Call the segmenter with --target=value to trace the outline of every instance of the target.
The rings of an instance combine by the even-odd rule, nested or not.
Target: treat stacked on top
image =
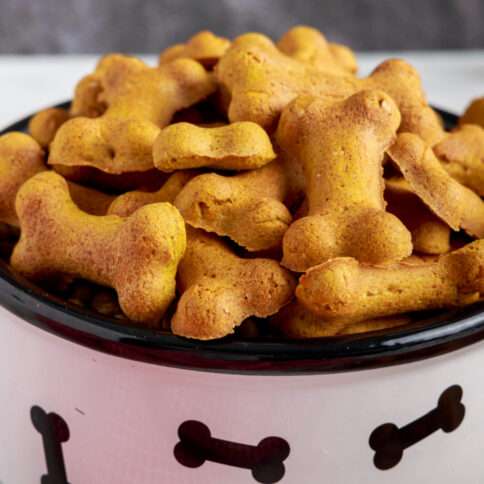
[[[77,303],[104,314],[159,329],[169,324],[175,334],[196,339],[214,339],[230,334],[244,322],[245,333],[257,333],[258,318],[269,318],[272,327],[292,337],[330,336],[385,328],[408,323],[410,312],[475,303],[484,295],[484,120],[481,100],[472,104],[456,129],[446,133],[438,116],[428,104],[417,72],[403,60],[387,60],[365,78],[358,78],[355,55],[345,46],[329,43],[321,33],[309,27],[295,27],[275,44],[262,34],[248,33],[230,41],[205,31],[161,53],[158,67],[149,67],[137,58],[114,54],[103,57],[94,71],[78,82],[70,110],[50,109],[38,113],[30,122],[30,134],[10,133],[0,137],[0,218],[3,242],[10,248],[19,227],[21,236],[9,259],[14,270]]]

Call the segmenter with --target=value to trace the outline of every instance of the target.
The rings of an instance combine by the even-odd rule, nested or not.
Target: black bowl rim
[[[203,342],[181,338],[169,333],[116,323],[112,320],[75,307],[54,297],[16,274],[3,262],[0,266],[0,304],[14,314],[40,328],[68,340],[99,351],[124,358],[179,368],[229,373],[277,375],[337,372],[382,367],[415,361],[446,353],[479,341],[484,338],[484,302],[421,319],[418,323],[400,328],[346,336],[305,340],[273,339],[245,339],[230,337],[215,341]],[[25,131],[30,115],[5,128],[0,134],[12,131]],[[447,126],[455,126],[457,117],[450,113],[437,109]],[[69,107],[67,102],[55,107]]]

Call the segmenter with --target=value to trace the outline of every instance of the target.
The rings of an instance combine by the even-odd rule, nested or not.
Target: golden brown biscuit
[[[459,120],[459,125],[472,124],[478,125],[484,128],[484,97],[480,97],[473,100],[466,109],[464,113]]]
[[[71,200],[67,184],[61,176],[53,172],[44,172],[35,176],[22,186],[17,195],[16,206],[21,228],[21,237],[12,255],[11,266],[29,279],[38,280],[54,274],[66,274],[84,278],[102,285],[113,287],[118,294],[120,305],[125,313],[131,320],[155,327],[175,295],[175,277],[178,264],[184,253],[186,244],[184,222],[178,211],[168,203],[154,204],[143,207],[126,219],[114,215],[99,217],[83,213]]]
[[[433,212],[455,230],[463,229],[471,235],[480,238],[484,237],[484,202],[474,192],[462,185],[448,174],[436,157],[431,147],[427,146],[418,136],[408,133],[401,133],[387,152],[398,166],[414,191],[430,208]]]
[[[15,198],[20,187],[31,177],[47,169],[44,163],[45,153],[38,143],[31,137],[25,134],[17,132],[12,132],[0,137],[0,221],[7,223],[14,226],[18,226],[18,220],[15,210]],[[69,191],[74,201],[82,210],[95,215],[103,215],[114,198],[101,192],[69,182]]]
[[[431,260],[420,264],[401,262],[391,265],[368,265],[351,258],[337,258],[312,268],[301,277],[296,292],[297,299],[309,310],[326,319],[340,319],[363,320],[420,310],[451,307],[473,303],[481,299],[484,294],[484,240],[478,240],[467,245],[463,248],[441,256],[436,260]]]
[[[166,126],[176,111],[189,106],[206,97],[216,89],[212,78],[201,65],[191,59],[180,59],[156,68],[150,68],[138,59],[120,55],[108,55],[99,62],[94,75],[102,85],[102,91],[98,96],[108,107],[102,115],[96,118],[78,117],[70,120],[61,126],[52,143],[49,158],[49,165],[92,166],[108,173],[117,174],[135,171],[145,171],[153,168],[152,147],[161,127]]]
[[[441,142],[434,146],[434,152],[441,162],[443,166],[450,175],[462,184],[470,188],[481,196],[484,196],[484,129],[476,125],[461,125],[463,126],[447,135]]]
[[[450,240],[451,230],[449,226],[435,215],[421,200],[411,189],[408,183],[403,178],[386,180],[384,197],[387,204],[386,210],[393,214],[403,222],[412,235],[412,243],[415,251],[426,254],[442,254],[450,251]]]
[[[269,136],[260,126],[251,122],[239,122],[227,125],[214,127],[204,127],[186,123],[173,124],[163,129],[157,138],[153,147],[153,158],[156,168],[165,172],[184,169],[207,167],[226,170],[244,170],[258,168],[268,163],[276,157]]]
[[[383,62],[365,79],[360,80],[360,89],[380,89],[387,93],[396,102],[401,114],[401,123],[397,132],[409,132],[419,135],[428,145],[433,146],[444,138],[446,134],[443,127],[441,118],[428,104],[419,74],[416,69],[406,62],[399,59],[390,59]]]
[[[200,31],[192,37],[184,44],[176,44],[169,47],[162,52],[159,57],[159,63],[162,64],[181,58],[191,58],[201,63],[206,68],[211,70],[214,66],[223,55],[230,45],[230,40],[222,37],[219,37],[208,31]]]
[[[431,145],[441,140],[445,135],[439,119],[427,103],[417,71],[404,61],[394,59],[388,60],[378,66],[368,78],[358,79],[350,74],[344,75],[323,70],[313,65],[292,58],[284,54],[266,37],[260,34],[246,34],[237,38],[227,52],[216,66],[215,73],[229,101],[228,117],[232,121],[254,121],[269,130],[274,129],[278,118],[283,109],[299,95],[308,95],[323,98],[327,101],[340,101],[360,90],[371,89],[381,89],[393,98],[402,114],[402,123],[401,130],[417,133]]]
[[[219,338],[235,332],[235,338],[267,335],[264,325],[273,323],[288,337],[301,338],[342,335],[395,327],[410,321],[407,311],[452,307],[484,299],[484,200],[484,129],[468,122],[481,123],[484,103],[477,99],[462,117],[458,129],[446,134],[441,120],[427,102],[418,73],[404,61],[391,59],[381,64],[366,78],[357,78],[355,54],[346,46],[331,43],[316,29],[300,25],[286,32],[276,44],[262,34],[246,33],[232,42],[205,31],[160,53],[159,66],[153,69],[136,58],[114,54],[103,57],[94,71],[78,82],[69,111],[53,108],[38,112],[30,121],[31,138],[16,132],[0,138],[0,257],[48,292],[109,317],[127,320],[118,303],[133,321],[177,334],[203,340]],[[385,167],[385,176],[406,177],[385,181],[381,160],[395,159]],[[304,272],[298,286],[291,271]],[[43,148],[50,154],[48,171]],[[468,235],[483,238],[470,244]]]
[[[382,173],[382,161],[385,150],[393,140],[400,121],[398,109],[390,97],[381,91],[362,91],[337,104],[323,99],[306,96],[299,97],[284,110],[277,132],[278,144],[302,163],[306,181],[306,194],[309,208],[308,215],[294,222],[283,237],[283,265],[299,273],[330,258],[341,256],[352,256],[367,262],[378,263],[402,259],[412,252],[411,236],[403,224],[393,215],[385,211],[385,205],[383,197],[384,183]]]
[[[15,199],[17,192],[24,182],[36,174],[46,169],[44,162],[44,152],[40,145],[31,137],[25,134],[18,132],[11,132],[4,135],[0,136],[0,222],[4,222],[12,225],[18,225],[18,220],[15,211]]]
[[[240,245],[250,251],[260,251],[280,246],[284,234],[292,220],[291,214],[283,203],[287,193],[287,181],[281,164],[276,161],[261,168],[231,177],[218,175],[213,173],[201,175],[190,181],[177,196],[174,203],[188,224],[222,236],[227,236]]]
[[[202,231],[188,228],[188,240],[187,251],[179,267],[178,274],[178,287],[181,294],[171,326],[174,333],[185,337],[206,340],[218,338],[233,333],[235,327],[251,316],[266,317],[275,313],[292,299],[295,283],[293,276],[279,265],[277,261],[266,259],[243,259],[237,256],[219,239]]]
[[[356,58],[353,52],[347,47],[337,44],[329,44],[321,32],[316,29],[306,26],[297,26],[292,28],[283,35],[276,44],[279,50],[288,56],[297,60],[307,63],[323,70],[336,73],[355,73],[357,70]]]
[[[215,68],[215,74],[229,100],[228,114],[230,121],[253,121],[266,129],[273,130],[282,109],[292,100],[300,94],[307,94],[330,97],[334,99],[341,99],[353,93],[355,89],[355,78],[349,74],[346,76],[323,71],[309,64],[297,60],[285,55],[266,37],[260,34],[246,34],[237,38]]]
[[[103,100],[103,93],[104,89],[102,80],[99,75],[95,72],[84,77],[77,83],[70,109],[70,114],[72,117],[83,116],[81,117],[95,118],[101,116],[106,111],[107,107],[105,100]]]
[[[31,136],[44,148],[48,147],[54,138],[56,133],[62,124],[64,124],[70,117],[69,112],[64,109],[58,108],[48,108],[37,113],[29,120],[28,129]]]
[[[313,313],[296,301],[294,301],[281,309],[275,316],[271,317],[271,323],[284,335],[290,338],[301,339],[327,337],[361,333],[386,329],[402,326],[411,322],[411,318],[404,315],[373,319],[356,322],[347,319],[337,320],[327,320]]]
[[[347,46],[342,44],[334,43],[329,43],[329,48],[333,56],[338,63],[347,71],[354,74],[358,71],[358,66],[356,57],[354,52]]]

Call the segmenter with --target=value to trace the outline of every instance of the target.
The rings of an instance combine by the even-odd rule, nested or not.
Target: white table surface
[[[92,70],[98,56],[83,55],[81,56],[0,56],[0,127],[4,127],[8,124],[43,107],[69,99],[76,83],[82,76]],[[430,102],[434,105],[457,113],[461,112],[472,98],[484,95],[484,50],[470,51],[404,52],[383,52],[363,53],[358,55],[361,75],[365,75],[382,60],[391,57],[404,58],[415,66],[421,74]],[[148,56],[144,59],[153,64],[156,56]]]

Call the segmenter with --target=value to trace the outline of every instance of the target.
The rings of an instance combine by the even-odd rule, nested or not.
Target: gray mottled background
[[[484,15],[484,0],[322,0],[108,0],[0,0],[0,54],[61,53],[93,53],[109,51],[138,52],[159,52],[162,47],[184,39],[199,30],[206,29],[230,37],[249,30],[260,31],[277,38],[292,25],[303,23],[320,28],[331,40],[347,43],[357,50],[480,48],[484,48],[484,30],[482,26]]]

